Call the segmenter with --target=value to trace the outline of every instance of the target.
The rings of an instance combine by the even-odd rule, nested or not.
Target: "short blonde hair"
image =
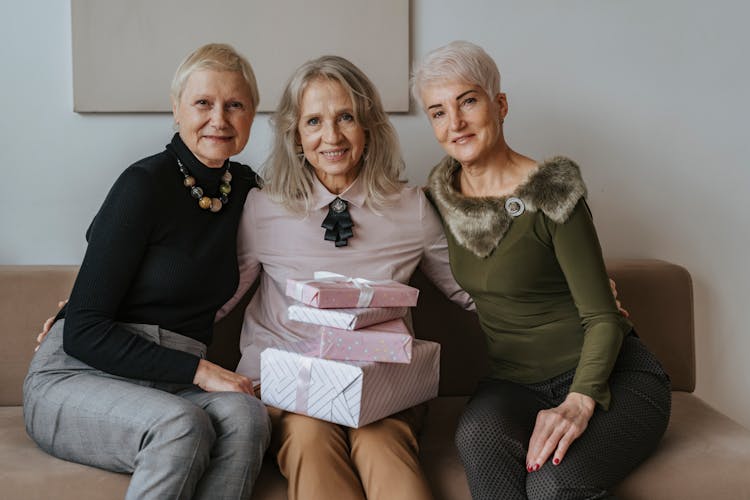
[[[310,211],[314,171],[305,158],[300,156],[297,136],[303,94],[310,82],[320,79],[339,82],[352,99],[356,122],[364,129],[366,140],[359,180],[364,183],[367,203],[376,211],[387,204],[389,195],[399,192],[403,185],[401,179],[404,167],[397,135],[382,105],[380,97],[374,85],[362,71],[347,59],[328,55],[306,62],[296,70],[287,83],[276,111],[270,119],[275,133],[271,152],[263,167],[264,189],[271,199],[283,205],[291,212],[298,215],[303,215]]]
[[[171,86],[171,97],[174,103],[178,103],[190,75],[197,70],[231,71],[241,73],[250,91],[253,109],[257,110],[260,98],[257,82],[251,64],[229,44],[210,43],[199,48],[185,58],[178,68],[173,78]]]
[[[411,86],[412,95],[421,109],[425,106],[420,97],[422,90],[431,84],[442,81],[460,81],[481,87],[490,98],[494,98],[500,91],[501,75],[494,60],[478,45],[465,41],[453,41],[428,53],[421,62],[416,65],[412,73]]]

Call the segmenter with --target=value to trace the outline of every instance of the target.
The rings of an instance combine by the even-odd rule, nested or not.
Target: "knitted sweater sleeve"
[[[149,239],[154,218],[155,203],[160,197],[150,173],[134,165],[126,170],[114,184],[89,229],[88,236],[89,243],[66,310],[63,334],[63,345],[65,352],[93,367],[115,375],[138,379],[191,384],[200,358],[196,356],[160,346],[125,330],[116,320],[119,307],[127,293],[134,276],[140,272],[140,264],[150,245]]]

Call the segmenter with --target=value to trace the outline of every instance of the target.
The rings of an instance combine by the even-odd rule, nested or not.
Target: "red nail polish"
[[[534,471],[538,471],[540,467],[540,465],[539,464],[535,464],[534,467]]]
[[[527,470],[528,472],[532,472],[533,469],[531,465],[527,465]]]
[[[554,466],[555,465],[558,465],[560,462],[561,461],[557,458],[556,457],[553,461]]]

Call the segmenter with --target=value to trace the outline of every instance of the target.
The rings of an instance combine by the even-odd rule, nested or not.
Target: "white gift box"
[[[407,314],[408,308],[404,307],[382,308],[357,308],[335,309],[321,309],[300,304],[295,304],[288,307],[288,316],[291,320],[348,330],[360,329],[372,325],[403,317]]]
[[[436,397],[438,393],[440,345],[436,343],[422,340],[414,340],[412,347],[412,361],[408,364],[336,361],[318,358],[311,355],[319,346],[319,342],[304,342],[265,349],[261,354],[261,398],[264,403],[278,408],[355,428],[363,426]]]

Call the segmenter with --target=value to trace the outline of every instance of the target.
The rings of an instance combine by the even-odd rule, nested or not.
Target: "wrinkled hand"
[[[554,452],[552,463],[556,465],[562,461],[569,447],[585,430],[594,411],[596,402],[590,397],[579,393],[570,392],[562,404],[554,408],[538,412],[534,429],[530,441],[526,459],[527,471],[532,472],[537,471]]]
[[[55,315],[46,319],[42,327],[42,331],[36,336],[37,345],[34,350],[36,352],[39,348],[42,342],[48,333],[54,323]],[[58,301],[58,309],[61,309],[66,303],[67,305],[68,300]]]
[[[624,308],[622,306],[621,302],[617,298],[617,293],[616,284],[614,280],[610,278],[609,281],[612,292],[615,299],[616,304],[619,311],[625,318],[629,318],[629,312]]]
[[[240,392],[254,395],[254,389],[252,381],[246,377],[235,372],[227,370],[218,365],[201,358],[193,380],[193,383],[208,392]]]

